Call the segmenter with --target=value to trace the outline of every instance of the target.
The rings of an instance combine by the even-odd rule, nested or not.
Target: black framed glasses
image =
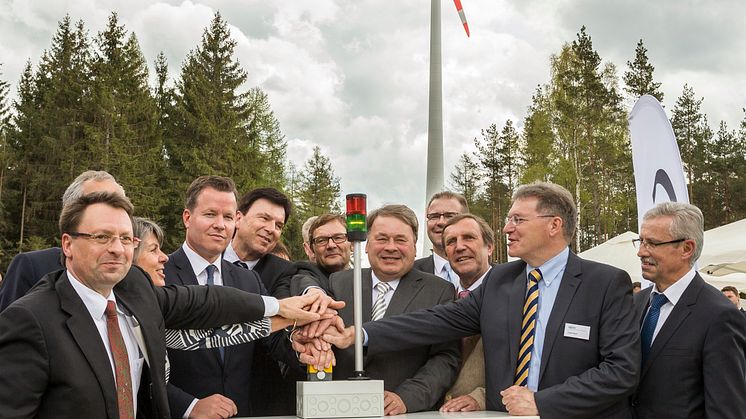
[[[347,241],[348,239],[346,234],[336,234],[332,236],[324,236],[314,237],[311,241],[314,245],[319,246],[323,246],[327,245],[328,241],[330,240],[336,244],[341,244]]]
[[[94,233],[96,234],[77,232],[67,232],[70,236],[78,238],[85,238],[90,240],[100,245],[107,245],[115,239],[119,239],[122,246],[129,247],[137,248],[139,245],[141,240],[137,237],[125,236],[116,236],[104,233]]]
[[[454,212],[445,212],[441,213],[435,212],[437,213],[428,213],[425,218],[429,221],[436,221],[440,220],[441,216],[446,221],[448,221],[458,215],[458,213]]]
[[[684,241],[688,239],[683,238],[662,242],[653,242],[648,240],[640,239],[642,238],[632,239],[632,243],[635,248],[638,249],[642,246],[649,250],[653,250],[659,246],[679,243]]]

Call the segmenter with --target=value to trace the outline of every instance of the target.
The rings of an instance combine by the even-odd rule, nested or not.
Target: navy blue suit
[[[251,369],[255,346],[255,342],[226,348],[222,362],[218,349],[207,349],[192,351],[168,350],[171,368],[170,382],[175,388],[169,390],[168,396],[172,417],[180,419],[194,398],[202,398],[218,393],[232,399],[237,407],[239,416],[249,416],[253,414],[250,400],[251,386],[263,372]],[[221,272],[224,286],[236,288],[255,294],[267,294],[258,275],[254,272],[243,269],[221,259]],[[165,267],[166,284],[193,285],[198,283],[192,267],[183,249],[179,248],[170,258]],[[275,333],[260,341],[272,355],[301,369],[284,331]]]
[[[61,248],[57,247],[52,248],[22,253],[15,256],[12,260],[10,264],[0,287],[0,311],[2,311],[16,300],[23,296],[38,282],[47,274],[64,268],[61,261]]]

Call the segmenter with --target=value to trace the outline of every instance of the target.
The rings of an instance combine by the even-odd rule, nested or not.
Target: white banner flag
[[[679,149],[670,122],[658,100],[654,96],[644,95],[636,103],[629,117],[629,123],[636,190],[638,217],[638,232],[639,232],[643,216],[647,211],[660,202],[681,202],[690,203]],[[644,280],[643,289],[651,283]]]

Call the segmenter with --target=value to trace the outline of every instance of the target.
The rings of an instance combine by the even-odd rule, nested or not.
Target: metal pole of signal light
[[[323,381],[307,381],[297,382],[297,416],[303,418],[339,418],[380,417],[384,415],[383,402],[383,380],[370,380],[364,372],[362,318],[362,278],[361,245],[367,238],[367,214],[365,194],[348,194],[346,198],[346,223],[348,240],[353,243],[353,315],[355,334],[355,345],[354,349],[355,361],[353,376],[345,380]]]

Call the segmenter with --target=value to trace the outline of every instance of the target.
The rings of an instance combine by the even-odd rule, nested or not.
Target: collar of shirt
[[[259,259],[253,261],[249,261],[241,260],[235,251],[233,247],[231,242],[224,252],[223,255],[223,259],[231,263],[235,263],[236,261],[240,261],[245,264],[246,264],[249,270],[253,270],[258,263]]]
[[[109,300],[116,302],[113,291],[109,294],[108,298],[89,288],[81,282],[69,271],[67,271],[68,278],[75,291],[79,295],[90,314],[92,318],[105,320],[105,310]],[[117,304],[117,311],[121,313],[121,311]]]
[[[372,283],[373,297],[373,301],[375,301],[377,297],[377,292],[375,288],[378,283],[381,282],[377,277],[374,271],[371,269]],[[392,280],[386,281],[390,286],[392,292],[388,293],[387,298],[387,302],[390,301],[390,297],[396,290],[401,280],[399,279]]]
[[[673,306],[675,306],[684,292],[696,275],[696,271],[693,267],[683,276],[677,281],[668,287],[663,293],[667,298],[669,303]],[[650,295],[650,302],[652,302],[653,293],[660,293],[656,284],[653,289]]]
[[[222,265],[220,256],[216,261],[210,263],[194,251],[184,241],[182,247],[188,259],[196,277],[200,285],[205,285],[207,277],[206,271],[206,267],[211,264],[216,266],[218,275],[214,279],[214,283],[217,285],[223,285],[222,278]]]
[[[547,261],[542,265],[537,267],[533,267],[527,264],[526,269],[526,279],[528,282],[528,274],[534,269],[540,269],[542,276],[542,280],[548,288],[552,286],[553,281],[557,280],[561,281],[561,277],[564,272],[569,256],[569,247],[565,247],[564,250]]]
[[[442,273],[445,266],[449,265],[449,261],[446,259],[433,252],[432,254],[433,258],[434,266],[434,272],[438,273],[438,274]]]
[[[492,269],[490,268],[481,276],[470,286],[469,285],[468,291],[471,292],[481,285],[484,279],[489,273]],[[459,283],[457,291],[457,293],[465,290],[459,281]]]

